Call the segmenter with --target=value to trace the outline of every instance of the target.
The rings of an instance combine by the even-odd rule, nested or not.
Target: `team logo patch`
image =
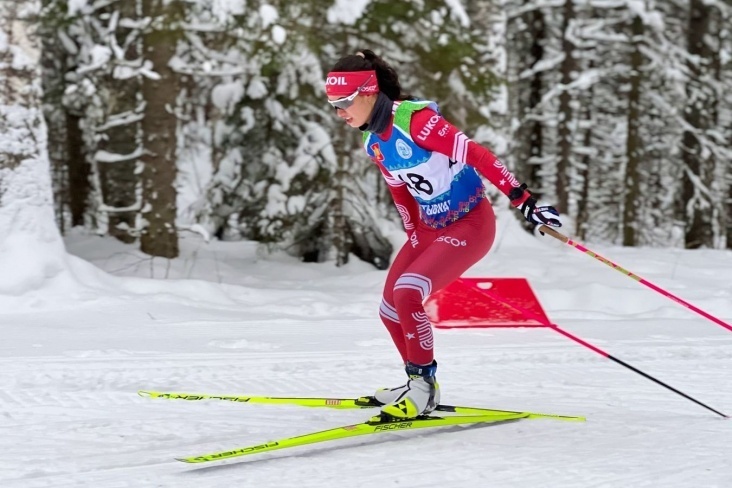
[[[383,162],[385,159],[378,143],[373,143],[370,147],[374,154],[374,159],[378,162]]]
[[[412,150],[406,142],[399,138],[396,142],[396,150],[399,156],[403,159],[410,159],[413,154]]]

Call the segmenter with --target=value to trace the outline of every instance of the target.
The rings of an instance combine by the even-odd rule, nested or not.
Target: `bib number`
[[[406,175],[409,180],[408,182],[403,178],[401,174],[397,176],[412,190],[418,194],[423,194],[432,195],[434,191],[433,185],[425,178],[421,175],[416,173],[407,173]]]

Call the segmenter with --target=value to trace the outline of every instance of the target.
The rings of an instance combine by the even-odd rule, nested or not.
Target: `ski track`
[[[258,455],[202,466],[174,462],[175,457],[228,449],[365,420],[373,411],[344,411],[206,401],[154,400],[137,396],[138,389],[279,396],[358,396],[402,380],[398,359],[377,324],[364,320],[351,323],[274,321],[267,323],[174,322],[131,327],[113,332],[122,344],[117,350],[103,347],[111,342],[98,331],[78,330],[100,337],[86,340],[100,349],[68,347],[75,339],[59,337],[60,345],[0,357],[0,448],[0,485],[4,488],[55,488],[85,486],[111,488],[256,486],[269,487],[375,486],[506,487],[731,487],[732,467],[728,460],[732,423],[547,330],[436,331],[444,403],[588,416],[587,424],[542,420],[521,421],[509,424],[387,434]],[[622,359],[722,411],[732,411],[728,388],[732,367],[732,337],[703,329],[688,338],[647,334],[646,339],[618,340],[598,328],[583,326],[594,342]],[[12,334],[35,344],[35,324],[25,324]],[[164,337],[178,330],[170,345]]]

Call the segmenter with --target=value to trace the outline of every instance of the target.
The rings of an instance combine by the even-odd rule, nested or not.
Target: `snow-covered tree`
[[[727,92],[720,64],[723,15],[729,8],[722,2],[668,2],[624,0],[615,2],[580,0],[553,2],[541,0],[507,0],[509,80],[513,82],[511,108],[516,119],[513,158],[519,175],[576,220],[580,234],[591,239],[609,240],[629,245],[682,245],[696,247],[689,233],[699,235],[699,221],[706,230],[703,245],[719,247],[722,225],[721,196],[728,187],[720,172],[731,146],[719,130],[720,94]]]
[[[683,137],[681,143],[682,160],[684,164],[682,175],[683,182],[682,189],[677,196],[678,207],[685,224],[684,243],[689,248],[714,247],[720,237],[719,215],[722,210],[721,193],[719,189],[722,161],[726,159],[723,155],[730,155],[730,150],[723,150],[719,146],[729,142],[723,140],[718,126],[719,118],[719,100],[722,90],[719,70],[721,14],[718,8],[703,0],[690,0],[688,8],[687,47],[689,55],[687,59],[686,99],[683,114]]]
[[[142,14],[149,23],[144,30],[142,45],[144,60],[150,64],[152,72],[143,77],[142,88],[142,98],[145,104],[141,126],[143,142],[141,181],[141,196],[142,208],[140,212],[141,221],[138,227],[140,232],[140,249],[149,255],[170,258],[178,257],[178,234],[176,225],[177,211],[176,172],[177,124],[175,109],[179,91],[178,77],[171,66],[182,35],[183,4],[177,0],[142,0]]]
[[[723,140],[732,141],[732,90],[724,88],[732,86],[732,8],[721,8],[721,17],[719,65],[720,79],[723,87],[720,99],[719,126],[723,136]],[[726,168],[722,166],[722,174],[720,178],[722,185],[722,198],[723,202],[722,223],[723,232],[726,237],[726,247],[732,250],[732,158],[726,158]]]
[[[60,184],[67,184],[72,225],[86,223],[97,232],[109,234],[125,242],[133,242],[140,238],[141,249],[148,254],[169,257],[177,255],[177,244],[174,177],[175,172],[176,120],[173,113],[178,90],[170,83],[175,81],[167,64],[160,57],[172,58],[172,53],[164,54],[169,26],[175,22],[174,16],[157,3],[118,1],[96,3],[81,1],[72,4],[59,0],[49,0],[46,9],[47,30],[55,35],[56,42],[64,49],[67,59],[62,63],[64,87],[63,107],[68,117],[64,128],[68,140],[67,169]],[[47,113],[52,114],[60,109],[51,102]],[[173,54],[177,46],[177,38],[172,41]],[[82,151],[77,150],[77,141],[81,142]]]
[[[546,24],[546,15],[541,5],[533,0],[506,0],[504,3],[506,11],[506,52],[507,62],[505,74],[509,88],[509,112],[512,118],[511,128],[509,161],[520,181],[526,183],[534,194],[541,197],[547,189],[544,184],[541,169],[545,160],[545,125],[543,120],[541,102],[548,89],[546,74],[547,66],[545,56],[548,32]]]
[[[0,270],[0,294],[16,295],[41,286],[46,281],[65,271],[64,248],[59,232],[54,223],[50,169],[47,151],[47,134],[41,106],[41,77],[40,66],[41,42],[38,32],[40,0],[19,0],[0,3]]]
[[[435,0],[411,4],[406,10],[386,1],[365,2],[354,9],[352,3],[321,1],[295,1],[247,2],[234,16],[216,16],[214,4],[199,3],[199,32],[188,31],[189,46],[183,54],[185,71],[198,80],[216,78],[210,93],[216,128],[211,139],[213,172],[203,195],[185,207],[212,233],[227,236],[240,236],[278,245],[307,260],[346,262],[350,253],[384,268],[388,263],[392,246],[382,237],[378,221],[386,212],[393,215],[378,171],[363,154],[358,135],[344,129],[326,103],[322,85],[325,72],[340,56],[368,47],[381,54],[399,70],[404,86],[416,95],[437,100],[448,117],[484,140],[498,138],[488,120],[497,84],[487,59],[490,46],[484,38],[485,31],[475,30],[460,3]],[[223,18],[229,28],[211,27],[220,23]]]
[[[146,253],[175,256],[175,229],[189,229],[226,239],[250,238],[312,261],[332,260],[340,266],[353,254],[380,267],[387,266],[392,249],[381,230],[384,216],[397,220],[381,177],[362,152],[357,134],[343,127],[325,102],[322,83],[326,70],[341,56],[368,47],[396,66],[403,86],[413,95],[439,102],[444,115],[501,157],[538,197],[556,204],[583,238],[633,245],[723,246],[732,232],[731,103],[729,4],[718,0],[475,0],[423,0],[416,2],[326,0],[76,1],[44,0],[47,14],[46,114],[55,131],[52,146],[60,224],[85,225],[129,242],[139,239]]]

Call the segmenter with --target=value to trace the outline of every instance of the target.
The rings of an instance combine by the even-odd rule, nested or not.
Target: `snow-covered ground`
[[[369,411],[341,411],[247,404],[153,400],[136,396],[137,389],[289,396],[359,396],[401,382],[403,373],[398,356],[376,314],[385,273],[355,261],[339,269],[330,264],[303,264],[285,256],[264,256],[253,243],[204,242],[194,235],[183,235],[181,258],[171,262],[146,258],[133,248],[106,239],[75,234],[66,238],[68,252],[90,261],[108,275],[75,257],[68,257],[70,272],[52,279],[38,290],[0,297],[0,484],[3,488],[74,487],[358,487],[720,487],[732,487],[732,423],[547,329],[436,330],[439,378],[446,403],[588,416],[585,424],[536,419],[502,425],[382,434],[204,465],[176,463],[175,457],[238,447],[367,419]],[[500,216],[498,241],[491,252],[468,276],[527,276],[552,321],[621,359],[721,411],[732,415],[732,332],[710,322],[552,238],[523,235],[508,218]],[[616,248],[591,245],[591,249],[728,322],[732,321],[732,252]]]

